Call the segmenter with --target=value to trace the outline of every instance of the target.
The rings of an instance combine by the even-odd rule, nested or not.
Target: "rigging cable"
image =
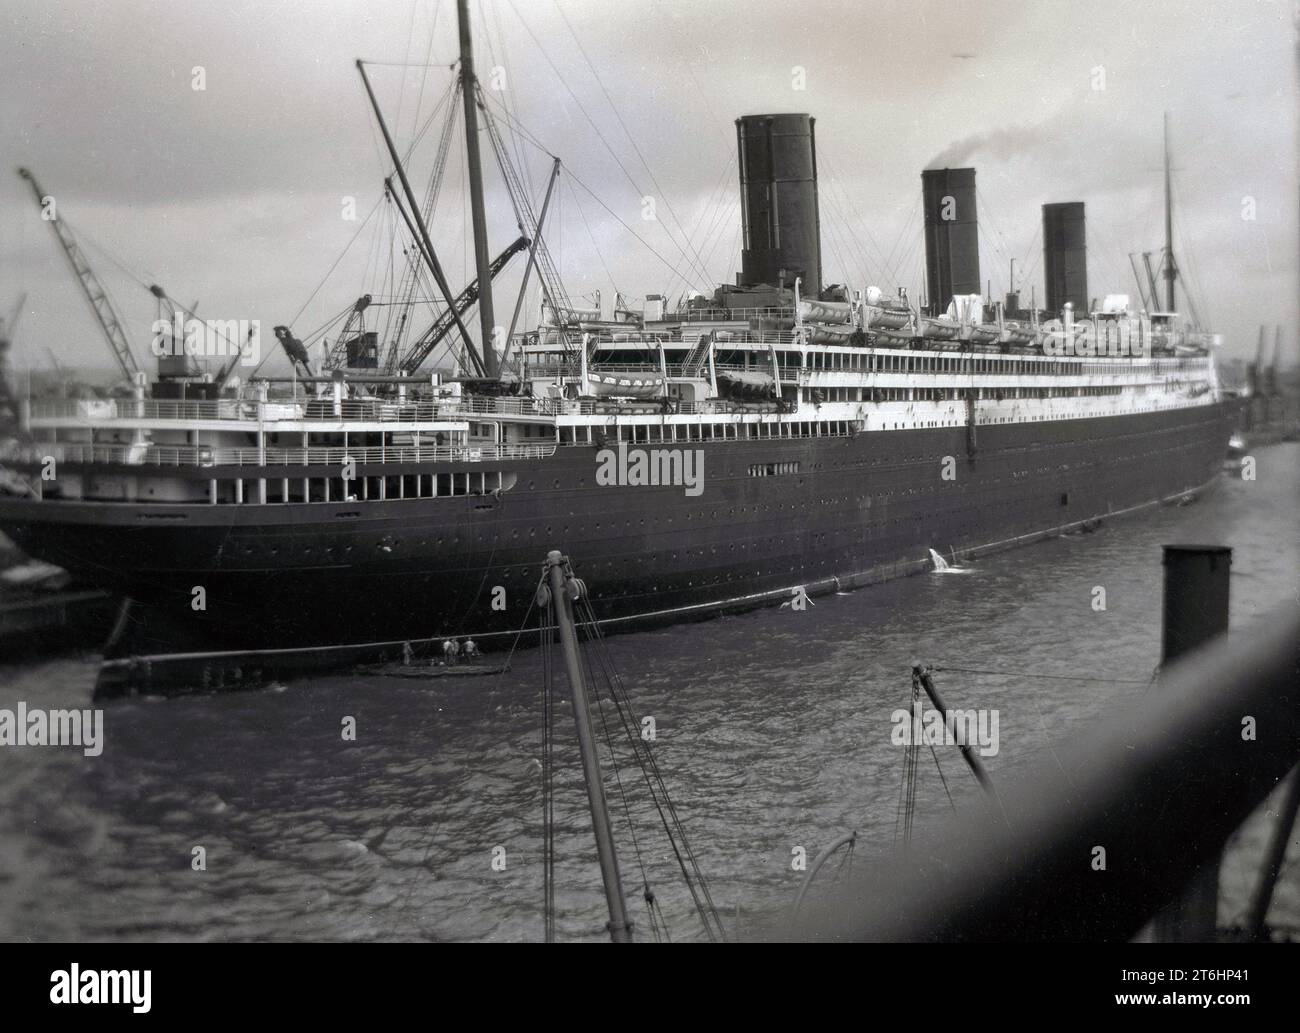
[[[573,197],[574,207],[578,212],[592,246],[608,281],[614,289],[616,297],[619,293],[614,278],[596,241],[581,205],[576,196]],[[571,184],[566,183],[566,188],[572,193],[573,189]]]
[[[711,255],[716,248],[717,240],[714,235],[720,227],[720,217],[725,213],[721,198],[727,191],[728,173],[735,165],[735,148],[730,152],[706,204],[695,221],[688,239],[692,243],[703,226],[705,231],[700,235],[698,248],[702,248],[713,237],[713,243],[708,252],[701,256],[706,276]],[[681,271],[677,269],[662,291],[666,298],[670,295],[678,279],[687,282]],[[728,212],[734,207],[734,203],[726,206],[725,211]],[[717,278],[711,278],[711,282],[718,282]]]
[[[614,740],[599,692],[594,692],[591,701],[599,716],[609,751],[610,760],[642,881],[643,895],[651,921],[652,933],[658,942],[661,932],[666,932],[666,924],[655,913],[658,909],[657,898],[650,887],[649,879],[626,791],[614,746]],[[581,655],[588,681],[594,688],[598,683],[592,666],[590,649]]]
[[[554,601],[549,600],[540,615],[542,625],[540,630],[543,677],[543,758],[542,762],[543,832],[543,865],[544,939],[546,943],[555,943],[555,877],[554,788],[554,742],[555,708],[553,700],[554,671],[553,642],[555,628]],[[544,579],[538,586],[539,593]]]
[[[331,265],[321,280],[294,316],[286,325],[291,327],[301,316],[327,282],[355,242],[378,210],[384,199],[382,193],[344,248]],[[276,353],[276,349],[267,349],[258,364],[248,376],[251,380],[271,356]],[[343,315],[350,311],[353,304],[349,304]],[[332,325],[339,316],[325,325]]]
[[[654,753],[635,731],[638,725],[625,687],[609,653],[608,647],[589,600],[585,595],[578,602],[583,616],[583,628],[605,676],[611,696],[642,771],[642,775],[657,810],[684,879],[710,939],[726,940],[725,930],[702,870],[679,817]]]
[[[515,14],[552,70],[596,134],[602,144],[618,166],[638,197],[644,196],[644,191],[639,187],[590,114],[564,78],[546,50],[528,24],[523,18],[513,0],[507,0]],[[668,226],[661,221],[660,225],[689,266],[691,257],[677,240]]]
[[[912,228],[921,205],[921,196],[917,193],[912,206],[896,239],[885,259],[885,267],[889,269],[897,268],[905,271],[905,267],[901,263],[895,267],[894,261],[895,255],[899,253],[899,247]]]
[[[566,165],[561,164],[561,173],[570,178],[600,205],[602,209],[624,228],[671,272],[678,272],[680,267],[667,259],[652,245],[619,216],[575,173]],[[499,114],[503,115],[507,122],[530,144],[553,159],[555,155],[507,111],[502,110]],[[555,224],[562,243],[562,220],[557,218]],[[562,247],[557,243],[556,251],[558,256]]]
[[[502,25],[499,5],[494,3],[490,9],[495,25],[495,33],[500,42],[502,58],[498,63],[492,40],[492,34],[488,32],[486,24],[483,25],[483,38],[486,39],[493,62],[504,70],[509,67],[509,61],[506,36]],[[520,142],[516,134],[511,132],[511,140],[515,160],[522,169],[522,178],[529,196],[536,196],[537,192],[530,168],[525,162]],[[511,110],[512,102],[511,91],[507,88],[502,90],[504,95],[503,104],[507,110]],[[480,16],[485,21],[489,9],[485,5]]]
[[[664,206],[673,220],[679,234],[686,238],[684,253],[688,260],[693,255],[699,270],[704,277],[706,286],[709,280],[707,272],[700,263],[698,252],[694,248],[671,204],[668,193],[662,189],[635,138],[630,132],[623,118],[595,67],[558,0],[553,0],[554,7],[563,21],[624,134],[631,144],[636,155],[659,196],[663,198]]]
[[[733,228],[730,238],[730,247],[723,257],[734,257],[736,261],[736,267],[739,268],[739,246],[740,224],[738,219],[726,220],[732,222]],[[711,262],[713,254],[717,252],[719,245],[726,239],[721,234],[717,235],[705,256],[707,262]],[[726,212],[728,216],[737,211],[740,201],[737,197]],[[731,276],[724,276],[720,282],[731,279]]]
[[[421,77],[420,85],[416,95],[416,107],[411,124],[415,126],[419,124],[420,117],[433,48],[433,44],[441,11],[441,2],[435,2],[432,21],[430,27]],[[414,17],[414,3],[413,5],[413,19]]]
[[[956,808],[946,778],[942,770],[938,756],[933,744],[930,744],[929,748],[944,789],[946,795],[951,808],[955,814]]]
[[[1208,329],[1208,324],[1202,322],[1195,298],[1199,296],[1203,298],[1211,297],[1204,291],[1200,280],[1198,268],[1180,214],[1180,206],[1175,204],[1172,209],[1174,226],[1178,236],[1184,245],[1182,254],[1188,275],[1181,275],[1184,270],[1180,267],[1175,268],[1183,282],[1183,291],[1195,325],[1202,330]],[[1171,178],[1171,194],[1177,193]]]
[[[867,240],[875,254],[874,259],[857,234],[849,217],[849,213],[856,210],[845,186],[846,178],[838,171],[840,167],[837,161],[823,159],[822,163],[827,169],[827,193],[830,200],[840,211],[840,218],[857,250],[863,263],[864,270],[869,273],[874,265],[878,275],[882,277],[887,274],[896,280],[896,272],[892,269],[884,268],[884,253],[873,235],[867,221],[859,217],[859,222]],[[838,199],[833,195],[837,189],[839,193]]]

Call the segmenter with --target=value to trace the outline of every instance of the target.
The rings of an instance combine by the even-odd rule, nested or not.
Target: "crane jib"
[[[402,361],[399,368],[405,374],[412,374],[432,353],[438,345],[455,326],[455,317],[450,310],[445,310],[412,347]],[[490,276],[495,277],[515,255],[527,249],[532,243],[526,236],[520,236],[492,261],[489,267]],[[479,287],[477,278],[468,284],[455,300],[455,315],[463,315],[478,299]]]

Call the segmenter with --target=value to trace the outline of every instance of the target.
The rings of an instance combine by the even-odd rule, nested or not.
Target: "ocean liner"
[[[513,176],[489,102],[476,81],[464,20],[460,72],[478,278],[453,298],[418,200],[366,79],[396,174],[388,188],[408,230],[411,259],[439,285],[445,304],[433,325],[403,349],[366,328],[366,297],[357,302],[327,355],[315,362],[289,326],[275,329],[300,376],[256,377],[229,389],[231,364],[213,378],[166,357],[123,398],[34,402],[26,416],[27,438],[5,462],[24,487],[0,497],[0,528],[30,554],[134,601],[136,634],[118,652],[178,649],[242,650],[513,635],[526,621],[548,550],[569,552],[587,580],[594,611],[612,627],[687,618],[863,585],[926,568],[931,553],[966,556],[1017,545],[1201,492],[1219,475],[1236,410],[1216,379],[1212,336],[1185,325],[1175,311],[1173,246],[1166,240],[1164,300],[1152,274],[1137,306],[1126,295],[1088,296],[1082,203],[1044,205],[1045,308],[981,295],[974,169],[929,169],[922,174],[927,301],[894,289],[823,284],[814,118],[804,114],[749,115],[736,120],[743,244],[737,282],[672,306],[662,295],[604,316],[569,302],[544,243],[548,195],[538,210]],[[511,189],[522,236],[495,259],[488,248],[478,146],[480,117]],[[502,333],[493,314],[492,280],[504,263],[524,253],[544,299],[536,326]],[[436,342],[454,342],[465,360],[464,377],[419,372]],[[476,340],[461,318],[477,305],[481,331]]]

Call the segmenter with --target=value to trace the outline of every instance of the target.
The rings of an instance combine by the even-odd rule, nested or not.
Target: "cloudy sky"
[[[531,134],[509,142],[539,202],[551,151],[565,164],[547,235],[570,295],[677,293],[732,279],[740,262],[733,118],[748,112],[810,111],[817,119],[826,280],[921,288],[920,170],[937,158],[978,167],[983,277],[1004,292],[1014,257],[1021,290],[1043,296],[1039,206],[1046,201],[1087,201],[1090,293],[1136,293],[1127,255],[1162,246],[1161,115],[1170,112],[1175,170],[1175,245],[1201,320],[1224,333],[1227,357],[1253,354],[1259,323],[1285,325],[1290,356],[1297,350],[1297,45],[1290,0],[1095,2],[915,0],[475,0],[477,59],[484,82],[498,69],[494,100]],[[303,337],[366,292],[390,298],[402,260],[381,183],[389,168],[353,62],[365,60],[420,191],[432,173],[443,97],[456,51],[454,0],[228,0],[220,4],[139,0],[1,0],[0,150],[10,166],[28,165],[76,232],[121,310],[143,359],[155,305],[140,283],[155,282],[211,318],[261,320],[264,328],[287,322]],[[108,352],[26,185],[8,168],[0,178],[0,310],[29,293],[16,348],[18,362],[108,365]],[[434,218],[434,242],[455,289],[473,276],[459,136]],[[489,225],[494,253],[518,235],[499,175],[489,169]],[[498,321],[506,321],[517,288],[518,268],[498,280]],[[655,220],[644,219],[643,197],[655,198]]]

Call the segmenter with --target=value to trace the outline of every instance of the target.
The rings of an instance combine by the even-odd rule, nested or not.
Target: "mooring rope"
[[[929,668],[934,672],[949,672],[992,676],[1021,678],[1030,677],[1034,679],[1094,682],[1112,684],[1150,685],[1150,679],[1135,679],[1073,675],[1047,674],[1035,671],[1005,671],[936,665]]]

